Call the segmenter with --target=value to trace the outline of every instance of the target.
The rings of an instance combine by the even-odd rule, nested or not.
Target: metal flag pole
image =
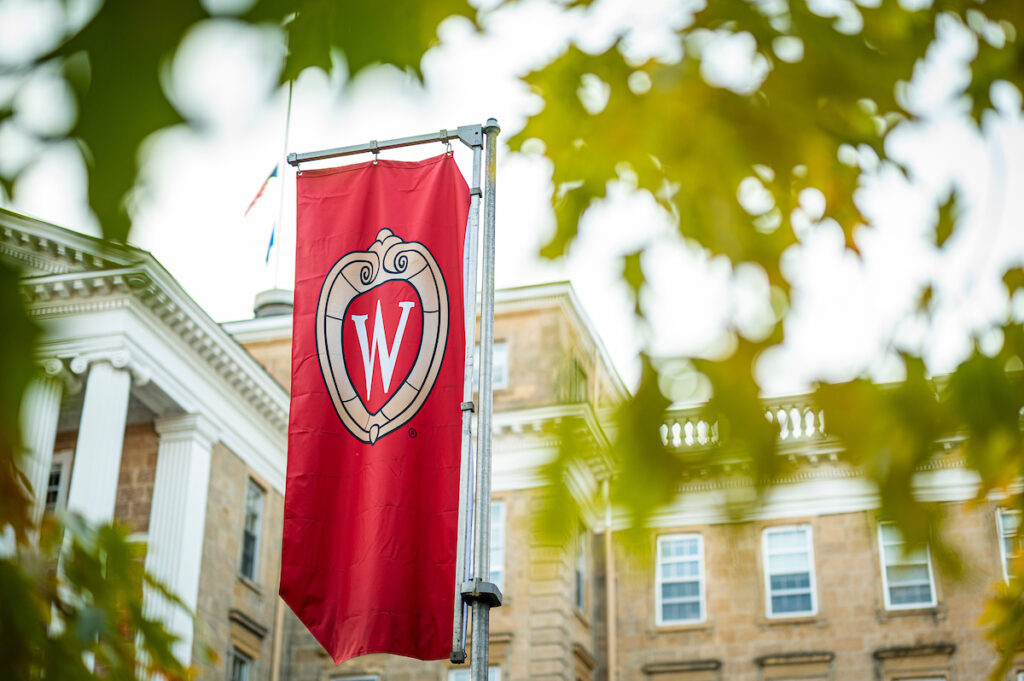
[[[472,599],[472,638],[470,671],[471,681],[488,681],[489,643],[489,609],[501,605],[501,590],[488,581],[490,572],[489,562],[492,416],[493,402],[492,386],[494,325],[495,211],[496,159],[496,142],[500,129],[495,119],[491,118],[486,122],[484,211],[481,331],[481,360],[479,394],[480,407],[478,415],[478,445],[479,457],[476,482],[475,573],[475,577],[469,585],[464,585],[462,591],[467,600]]]
[[[472,415],[475,410],[473,395],[474,352],[476,331],[476,296],[478,237],[480,218],[480,184],[482,145],[482,141],[472,146],[473,154],[471,200],[467,229],[464,266],[465,326],[466,349],[462,414],[462,447],[458,526],[458,541],[456,559],[456,585],[454,603],[453,634],[450,661],[457,664],[465,663],[466,623],[468,606],[461,593],[461,584],[469,580],[472,551],[472,493],[469,488],[473,474]]]
[[[285,180],[285,172],[282,166],[279,179],[279,208],[277,222],[275,226],[277,241],[277,250],[275,257],[273,288],[279,288],[279,279],[281,255],[283,248],[282,240],[284,208]],[[293,88],[293,81],[288,81],[288,88],[284,141],[282,155],[286,155],[287,151],[290,129],[290,123]]]

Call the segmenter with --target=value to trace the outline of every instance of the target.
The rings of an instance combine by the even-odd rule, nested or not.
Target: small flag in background
[[[272,230],[267,248],[265,260],[265,264],[269,264],[269,260],[271,255],[272,250],[275,244],[276,222],[275,222]]]
[[[252,208],[263,194],[271,179],[278,176],[278,165],[276,165],[272,171],[267,177],[245,211],[244,216],[247,216]]]

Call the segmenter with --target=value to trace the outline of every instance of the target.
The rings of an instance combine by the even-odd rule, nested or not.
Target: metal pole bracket
[[[475,412],[475,403],[472,401],[466,401],[461,403],[461,411],[466,412]]]
[[[457,130],[457,136],[466,145],[472,147],[483,147],[483,126],[476,124],[475,125],[459,126]]]
[[[471,605],[481,604],[491,608],[501,607],[502,601],[502,594],[498,586],[492,583],[474,579],[474,580],[462,582],[461,593],[464,600]]]

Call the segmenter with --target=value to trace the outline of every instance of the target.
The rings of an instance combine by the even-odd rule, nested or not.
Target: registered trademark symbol
[[[409,427],[408,432],[409,437],[414,438],[418,437],[417,436],[417,432],[414,428],[410,428]]]

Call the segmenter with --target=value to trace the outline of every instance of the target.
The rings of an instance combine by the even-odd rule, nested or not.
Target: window
[[[587,546],[588,534],[585,526],[581,526],[577,538],[576,543],[574,573],[574,605],[581,611],[585,610],[586,604],[587,551]]]
[[[470,681],[470,671],[467,664],[467,667],[450,669],[448,672],[448,681]],[[494,665],[488,666],[488,681],[501,681],[501,673],[500,666]]]
[[[579,359],[573,356],[568,373],[568,381],[565,390],[564,398],[568,401],[574,403],[585,402],[587,398],[587,373]]]
[[[263,502],[265,494],[264,490],[251,479],[249,478],[246,502],[241,563],[241,573],[244,577],[255,581],[258,570],[258,558],[260,533],[262,521]]]
[[[509,388],[509,357],[507,341],[495,341],[493,346],[492,373],[492,386],[494,390]],[[474,358],[473,387],[474,392],[479,391],[479,370],[482,362],[479,343],[475,348]]]
[[[505,502],[501,500],[492,500],[490,508],[490,551],[489,564],[490,568],[489,581],[497,586],[503,593],[505,589],[504,581],[505,545]]]
[[[903,609],[923,607],[931,607],[936,605],[934,585],[929,550],[925,546],[909,552],[899,531],[893,524],[881,524],[879,528],[879,537],[885,605],[886,609]]]
[[[997,512],[997,526],[1000,537],[1000,553],[1004,578],[1007,582],[1013,573],[1013,564],[1020,554],[1016,536],[1020,520],[1020,512],[1000,509]]]
[[[232,646],[229,658],[229,681],[250,681],[252,668],[252,658]]]
[[[702,537],[698,534],[677,534],[658,537],[657,541],[656,592],[656,622],[660,625],[700,622],[705,619],[704,566],[704,555]]]
[[[766,594],[766,612],[768,617],[782,617],[816,615],[816,602],[813,547],[811,529],[809,524],[766,528],[763,533],[763,552]]]
[[[73,450],[62,450],[54,452],[51,465],[51,470],[49,475],[45,492],[45,510],[49,512],[65,508],[66,504],[69,485]]]

